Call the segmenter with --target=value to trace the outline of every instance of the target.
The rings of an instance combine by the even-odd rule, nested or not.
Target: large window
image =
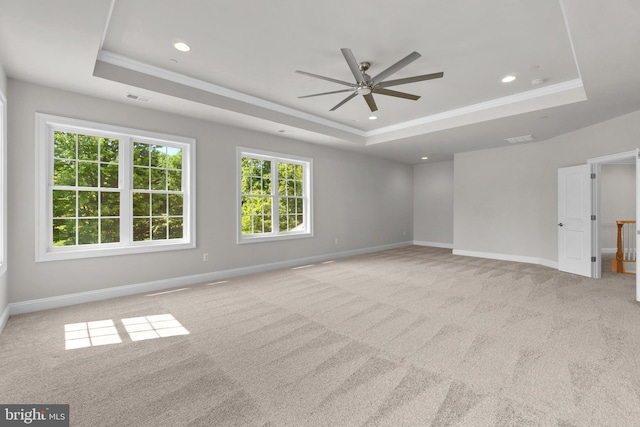
[[[46,115],[38,114],[37,157],[37,260],[41,261],[189,248],[195,247],[194,170],[195,141],[191,139]]]
[[[238,147],[238,159],[239,171],[238,176],[239,212],[238,239],[239,243],[312,236],[311,180],[312,174],[312,159]]]

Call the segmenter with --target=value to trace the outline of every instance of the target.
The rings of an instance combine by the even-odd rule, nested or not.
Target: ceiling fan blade
[[[353,93],[346,98],[331,109],[330,111],[333,111],[337,109],[356,96],[357,96],[357,91],[354,91]]]
[[[419,96],[410,94],[402,92],[381,88],[376,88],[372,91],[375,93],[390,96],[402,98],[412,100],[417,100],[421,97]]]
[[[354,89],[342,89],[344,90],[339,90],[335,91],[320,93],[308,95],[298,97],[299,99],[312,97],[326,95],[338,93],[349,92],[353,90]]]
[[[442,78],[444,73],[439,71],[438,73],[434,73],[405,78],[393,80],[385,81],[380,83],[379,82],[377,86],[382,88],[392,86],[406,84],[421,81],[433,79]]]
[[[301,74],[332,82],[352,87],[356,87],[357,85],[353,83],[343,81],[311,73],[298,70],[294,72]]]
[[[372,112],[378,111],[377,110],[377,106],[371,93],[363,96],[369,107],[371,111]]]
[[[410,54],[396,63],[392,65],[377,75],[372,79],[374,85],[381,82],[388,77],[411,63],[421,57],[419,53],[414,51]]]
[[[358,63],[355,58],[352,52],[349,48],[342,48],[341,51],[345,59],[349,66],[354,77],[358,83],[363,83],[364,79]]]

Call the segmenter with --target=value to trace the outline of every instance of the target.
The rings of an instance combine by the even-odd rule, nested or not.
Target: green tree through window
[[[306,169],[310,167],[310,159],[295,160],[262,154],[258,155],[244,153],[240,158],[240,236],[258,237],[310,234],[308,209],[309,198],[307,192],[309,175]]]
[[[120,191],[118,187],[119,140],[115,139],[66,132],[54,131],[53,153],[52,224],[53,246],[68,246],[120,242]]]

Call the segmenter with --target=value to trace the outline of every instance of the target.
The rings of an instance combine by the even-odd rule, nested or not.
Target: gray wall
[[[16,302],[105,288],[276,262],[411,241],[413,234],[413,173],[412,166],[361,154],[333,149],[272,135],[263,134],[203,121],[43,87],[10,79],[8,85],[11,102],[9,113],[9,181],[8,242],[11,265],[9,272],[9,302]],[[34,262],[34,126],[36,112],[45,113],[197,138],[197,249],[146,254],[38,263]],[[238,145],[309,157],[314,161],[314,238],[285,241],[236,245],[235,149]],[[204,252],[210,253],[210,261],[205,263],[201,259]]]
[[[458,250],[536,258],[557,263],[557,168],[586,163],[587,159],[610,154],[628,151],[640,146],[640,112],[635,112],[548,140],[502,148],[456,154],[454,168],[454,249]]]
[[[601,166],[600,183],[601,187],[600,210],[600,247],[606,249],[617,248],[617,220],[635,220],[635,165],[617,164],[604,164]]]
[[[452,247],[453,243],[454,191],[454,161],[428,163],[414,166],[413,172],[414,186],[414,241],[418,244],[432,244]]]

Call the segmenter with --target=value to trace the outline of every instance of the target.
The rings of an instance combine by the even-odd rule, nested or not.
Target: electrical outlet
[[[203,253],[203,262],[208,262],[209,260],[209,254],[207,253]]]

